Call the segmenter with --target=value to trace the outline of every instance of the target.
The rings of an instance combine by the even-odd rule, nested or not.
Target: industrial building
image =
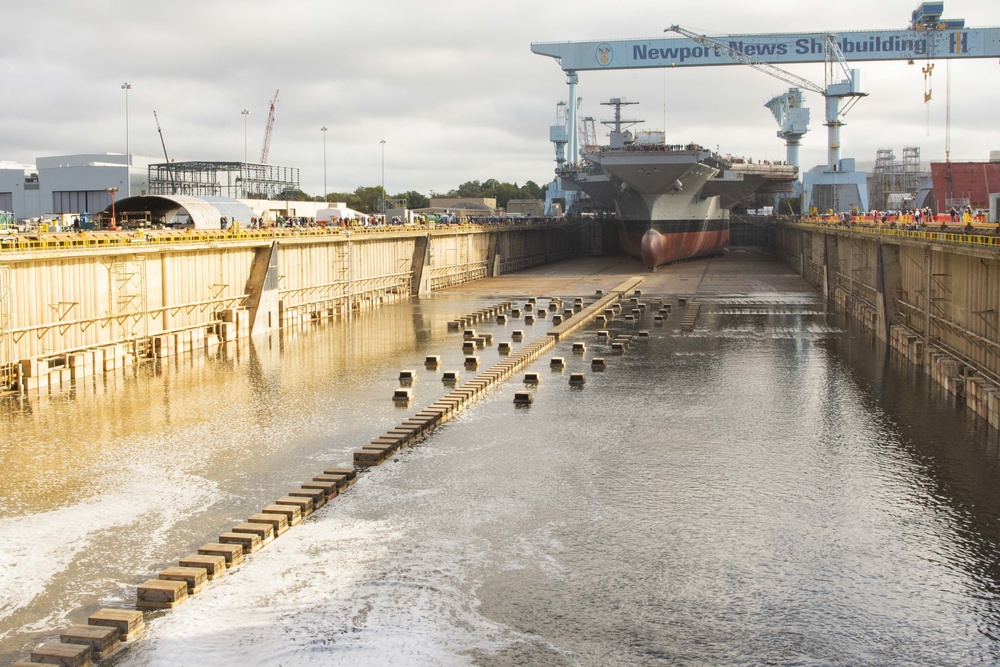
[[[1000,151],[995,150],[990,152],[990,160],[974,162],[931,162],[931,170],[934,187],[934,196],[936,211],[944,213],[952,208],[961,209],[968,207],[978,210],[985,210],[991,208],[991,196],[995,197],[1000,191]]]
[[[128,156],[118,153],[100,153],[42,157],[36,158],[34,166],[0,162],[0,210],[12,211],[17,219],[24,219],[66,213],[96,213],[112,204],[112,194],[119,197],[148,193],[148,166],[158,160],[154,158],[132,154]]]
[[[116,153],[98,153],[43,157],[36,158],[34,166],[0,161],[0,210],[13,212],[16,219],[34,219],[62,214],[97,213],[106,209],[116,200],[145,195],[182,195],[190,197],[223,197],[233,199],[268,200],[287,190],[299,188],[299,172],[297,168],[239,162],[163,162],[162,158]],[[301,212],[290,215],[311,216],[315,207],[299,206]],[[284,202],[275,202],[284,213],[287,218],[289,213]]]

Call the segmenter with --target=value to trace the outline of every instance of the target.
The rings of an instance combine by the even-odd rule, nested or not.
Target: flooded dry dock
[[[681,664],[786,661],[929,664],[964,655],[972,664],[994,658],[999,614],[990,602],[1000,584],[991,556],[1000,541],[997,440],[932,382],[826,308],[820,295],[767,253],[740,251],[647,274],[631,260],[595,259],[566,262],[449,288],[432,295],[285,330],[208,354],[176,355],[91,381],[71,392],[3,403],[0,546],[0,656],[11,662],[102,608],[135,608],[137,587],[220,536],[315,477],[324,505],[170,611],[149,614],[143,636],[105,661],[120,665],[325,664]],[[464,386],[474,398],[422,432],[340,489],[335,468],[353,463],[355,451],[424,413]],[[464,371],[463,330],[448,324],[506,302],[512,309],[469,324],[484,341],[478,371]],[[523,369],[537,374],[537,385],[501,365],[540,342],[548,347]],[[552,302],[577,330],[553,340]],[[402,369],[412,369],[408,406],[393,403]],[[635,275],[643,278],[612,306],[600,301]],[[595,313],[566,313],[578,298]],[[529,303],[549,316],[525,322]],[[532,393],[529,407],[513,405],[522,390]]]

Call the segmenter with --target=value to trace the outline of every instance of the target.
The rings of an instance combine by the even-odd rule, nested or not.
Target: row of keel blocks
[[[102,608],[88,616],[86,625],[74,625],[60,633],[60,643],[43,643],[30,650],[30,662],[19,661],[12,664],[19,665],[51,664],[84,666],[105,658],[118,649],[123,643],[136,640],[145,630],[143,610],[160,610],[173,608],[205,589],[209,582],[219,578],[229,569],[243,563],[244,555],[254,552],[301,521],[302,515],[337,495],[338,491],[354,481],[357,471],[353,468],[329,468],[296,490],[221,534],[218,542],[204,544],[195,552],[179,559],[178,564],[161,570],[156,579],[149,579],[136,587],[136,610]]]
[[[511,301],[503,301],[495,305],[485,308],[460,318],[447,322],[447,331],[458,331],[470,324],[486,321],[493,318],[497,318],[499,324],[499,318],[504,315],[504,322],[506,319],[505,314],[510,312],[513,305]]]

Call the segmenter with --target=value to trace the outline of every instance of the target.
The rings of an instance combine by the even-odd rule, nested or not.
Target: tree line
[[[406,200],[406,207],[410,209],[427,208],[431,198],[496,198],[498,208],[506,209],[510,199],[544,199],[546,187],[529,180],[522,187],[515,183],[501,182],[495,179],[489,179],[481,183],[478,179],[464,183],[446,193],[437,193],[431,192],[430,197],[412,190],[392,195],[388,195],[387,199],[399,199]],[[326,202],[344,202],[349,208],[366,213],[374,213],[377,208],[377,201],[384,196],[381,186],[360,186],[354,192],[326,194]],[[325,201],[321,196],[315,197],[297,189],[284,191],[278,198],[291,201]]]

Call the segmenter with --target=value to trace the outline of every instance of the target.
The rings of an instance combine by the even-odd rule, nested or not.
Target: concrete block
[[[318,509],[327,503],[324,491],[320,489],[314,489],[300,488],[290,491],[287,495],[291,497],[304,497],[312,500],[314,509]]]
[[[288,526],[293,526],[299,524],[302,518],[302,514],[300,508],[296,506],[290,505],[269,504],[262,509],[262,513],[279,515],[285,517]]]
[[[90,651],[89,658],[94,661],[101,660],[121,645],[118,628],[92,625],[75,625],[60,633],[60,642],[68,644],[75,644],[89,647]]]
[[[145,626],[142,612],[126,609],[112,609],[104,608],[88,616],[88,625],[111,627],[117,630],[120,641],[131,641],[144,632]]]
[[[357,470],[351,467],[331,467],[323,470],[323,474],[332,475],[344,475],[347,479],[349,484],[353,484],[357,478]]]
[[[361,467],[370,467],[380,465],[385,459],[386,454],[383,450],[369,449],[368,447],[354,450],[353,455],[354,465]]]
[[[328,501],[334,499],[338,494],[338,486],[335,482],[329,481],[318,481],[314,479],[313,480],[305,482],[300,486],[304,489],[320,489],[325,495],[325,499]]]
[[[199,554],[195,553],[181,558],[178,562],[179,566],[185,568],[201,568],[205,573],[207,580],[211,581],[220,577],[226,572],[226,564],[225,557],[221,555],[215,555]]]
[[[232,527],[231,532],[235,533],[256,535],[260,539],[262,547],[274,540],[275,534],[273,526],[269,522],[265,523],[243,522]]]
[[[181,581],[186,583],[189,595],[195,594],[201,592],[208,583],[207,573],[203,568],[197,567],[173,566],[165,569],[158,573],[159,579],[171,581]]]
[[[30,654],[32,662],[50,665],[60,665],[64,667],[89,667],[92,663],[90,646],[77,644],[43,643],[35,647]]]
[[[236,324],[233,322],[221,322],[217,324],[219,337],[220,337],[221,341],[226,342],[232,341],[236,339]]]
[[[188,587],[186,581],[157,579],[150,579],[137,587],[137,598],[136,607],[142,609],[157,609],[172,608],[186,601],[188,597]]]
[[[313,476],[312,481],[323,482],[331,482],[335,484],[338,493],[343,492],[350,484],[347,478],[347,475],[341,474],[324,474],[326,473]]]
[[[172,335],[159,335],[152,337],[151,342],[152,355],[156,358],[163,358],[174,354],[174,339]]]
[[[241,544],[235,544],[218,542],[216,543],[207,543],[198,548],[198,553],[205,555],[215,555],[222,556],[225,560],[227,568],[233,567],[239,565],[243,562],[243,548]]]
[[[249,533],[231,532],[224,532],[219,537],[219,542],[225,544],[232,544],[241,546],[244,554],[254,553],[262,548],[262,544],[258,535]]]

